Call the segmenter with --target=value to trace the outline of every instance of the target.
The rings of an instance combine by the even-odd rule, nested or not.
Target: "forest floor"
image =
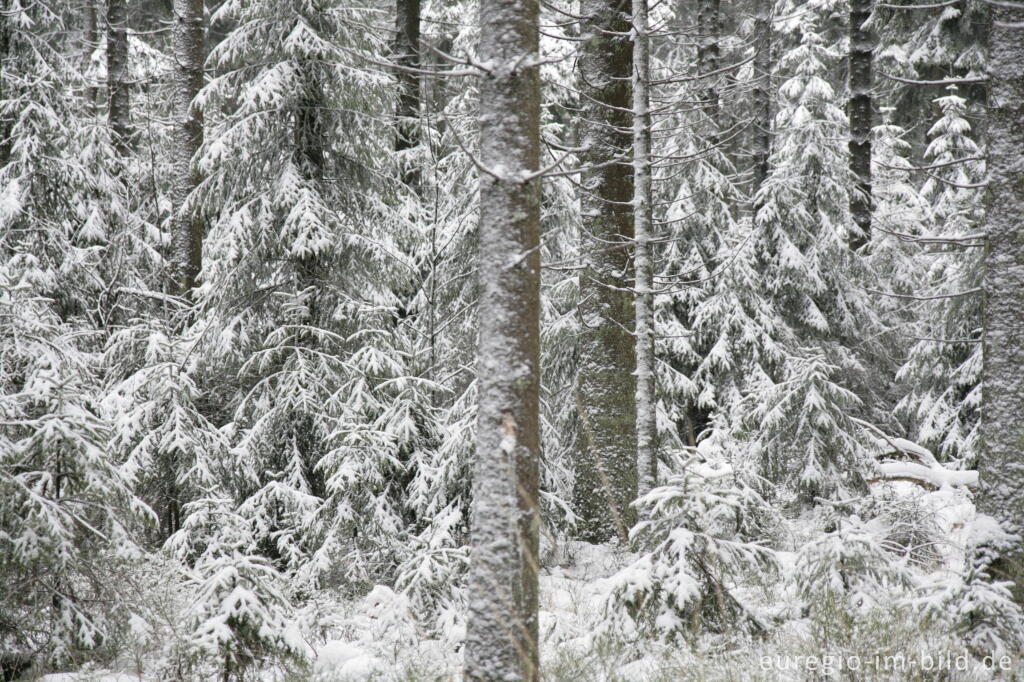
[[[541,637],[542,680],[574,682],[641,682],[819,680],[825,679],[910,681],[1015,679],[1012,672],[1004,674],[979,666],[976,660],[961,666],[948,642],[932,638],[915,623],[905,622],[899,614],[876,609],[859,621],[816,622],[811,619],[790,619],[763,637],[747,639],[707,635],[686,644],[662,644],[638,638],[630,643],[601,635],[610,577],[637,557],[616,547],[568,541],[543,547],[539,621]],[[404,597],[381,585],[361,599],[348,601],[322,593],[300,614],[310,667],[288,673],[264,671],[245,678],[286,682],[415,682],[460,680],[462,641],[465,625],[455,613],[441,614],[438,628],[430,637],[412,616]],[[158,662],[137,658],[120,666],[123,671],[93,670],[45,675],[43,682],[147,682],[162,679],[154,672]],[[795,538],[810,531],[807,522],[798,520],[791,528]],[[764,603],[764,613],[779,607]],[[901,653],[905,659],[886,659]]]

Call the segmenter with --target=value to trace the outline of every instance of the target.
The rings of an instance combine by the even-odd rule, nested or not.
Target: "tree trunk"
[[[717,123],[719,111],[718,75],[711,75],[718,70],[720,53],[719,40],[721,31],[720,0],[699,0],[698,13],[698,47],[697,58],[698,74],[702,78],[701,87],[701,104],[709,118]]]
[[[626,0],[584,0],[581,4],[581,44],[578,63],[581,110],[582,164],[592,168],[581,176],[584,268],[580,275],[581,342],[577,394],[580,428],[573,498],[582,539],[599,543],[617,536],[625,542],[634,516],[630,505],[637,492],[636,396],[634,325],[634,309],[630,272],[630,246],[633,240],[633,182],[631,164],[631,108],[632,50],[629,39],[631,3]]]
[[[871,34],[864,26],[871,13],[871,0],[851,0],[849,34],[848,76],[850,95],[848,110],[850,129],[849,151],[850,155],[850,170],[855,179],[855,189],[850,195],[850,210],[859,232],[850,236],[851,249],[858,249],[869,241],[871,228],[872,198],[871,162],[872,158],[871,140],[872,120],[872,60],[873,42]]]
[[[127,155],[130,145],[130,111],[129,88],[127,68],[128,56],[126,0],[108,0],[107,11],[107,56],[108,118],[115,147],[121,156]]]
[[[323,114],[328,105],[323,85],[324,80],[323,65],[309,58],[298,63],[303,96],[299,100],[295,116],[294,139],[294,161],[302,177],[307,181],[316,186],[318,191],[324,192],[327,158],[324,147],[325,138]],[[308,253],[294,258],[299,289],[309,294],[303,297],[311,326],[330,325],[319,304],[328,265],[319,253]],[[318,345],[319,341],[311,340],[313,346]]]
[[[5,100],[13,95],[9,90],[5,76],[5,68],[11,52],[11,25],[12,18],[9,14],[9,0],[0,0],[0,100]],[[10,137],[14,122],[12,117],[5,111],[0,114],[0,168],[6,166],[10,159],[11,145]]]
[[[95,109],[98,97],[98,89],[95,83],[89,81],[89,75],[92,54],[96,50],[98,42],[98,15],[95,0],[84,0],[82,11],[82,45],[81,68],[86,81],[84,87],[83,94],[90,114],[95,114]]]
[[[989,568],[994,578],[1016,581],[1015,594],[1018,602],[1024,602],[1024,425],[1024,287],[1024,29],[1024,11],[1019,4],[1001,3],[991,5],[992,25],[989,61],[991,91],[989,115],[989,204],[987,214],[988,245],[985,259],[984,286],[983,391],[980,456],[981,490],[978,500],[979,510],[999,520],[1005,530],[1017,537],[995,548],[999,555]]]
[[[399,152],[416,147],[419,143],[419,129],[420,97],[419,76],[415,73],[398,68],[396,75],[399,89],[399,96],[396,108],[397,132],[394,149]],[[394,47],[395,61],[398,66],[408,69],[419,69],[421,65],[420,54],[420,0],[397,0],[396,27],[396,37]],[[406,164],[402,172],[402,183],[419,191],[420,182],[419,173],[415,166]]]
[[[755,34],[758,41],[754,58],[754,85],[752,93],[754,113],[751,161],[753,173],[750,192],[751,204],[755,204],[754,198],[768,177],[771,142],[771,99],[770,95],[771,77],[772,23],[772,0],[757,0],[755,11]]]
[[[539,168],[539,129],[538,0],[481,0],[479,7],[479,59],[490,66],[480,81],[480,162],[486,170],[480,177],[479,263],[481,289],[478,370],[479,397],[476,458],[473,466],[469,608],[465,653],[465,679],[475,682],[535,682],[538,678],[538,572],[539,350],[540,273],[539,234],[540,178],[524,179]]]
[[[649,89],[650,72],[648,7],[647,0],[633,0],[634,48],[633,108],[634,122],[634,162],[635,182],[634,193],[635,261],[636,276],[635,289],[637,388],[636,392],[637,432],[638,488],[642,495],[656,486],[657,475],[656,426],[656,391],[652,279],[653,273],[650,249],[652,227],[651,122]]]
[[[174,212],[172,240],[173,246],[173,292],[186,296],[194,286],[201,268],[203,225],[199,212],[185,207],[186,199],[200,181],[192,160],[203,142],[203,113],[191,105],[203,84],[205,22],[203,0],[175,0],[174,8],[175,20],[173,42],[175,59],[174,142],[172,150],[175,179],[172,191],[172,199]]]

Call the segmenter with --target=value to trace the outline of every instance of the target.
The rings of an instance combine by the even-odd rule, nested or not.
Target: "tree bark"
[[[991,5],[992,25],[989,61],[991,91],[989,115],[989,202],[986,221],[988,238],[984,276],[984,317],[980,469],[981,489],[978,502],[979,510],[997,519],[1015,539],[993,548],[999,555],[989,567],[994,578],[1014,581],[1016,601],[1024,603],[1024,426],[1024,28],[1024,11],[1019,4],[1000,3]]]
[[[4,100],[12,96],[8,87],[5,75],[7,68],[7,63],[11,55],[11,26],[12,18],[9,14],[9,0],[0,0],[0,100]],[[10,159],[11,147],[11,135],[14,121],[10,114],[5,111],[0,114],[0,168],[6,166]]]
[[[599,543],[617,536],[625,542],[635,514],[630,506],[637,493],[636,395],[634,325],[634,308],[630,272],[630,249],[633,239],[633,181],[631,163],[632,132],[631,109],[632,49],[629,39],[631,4],[628,0],[584,0],[581,4],[581,44],[578,63],[581,110],[582,163],[591,169],[581,176],[584,268],[579,278],[581,323],[580,362],[577,385],[577,402],[580,424],[573,498],[582,539]]]
[[[474,461],[469,586],[469,610],[465,648],[465,679],[475,682],[535,682],[538,678],[538,573],[539,358],[540,264],[539,244],[540,178],[527,179],[539,165],[539,129],[538,0],[481,0],[479,7],[479,59],[490,66],[480,81],[480,163],[485,170],[480,178],[479,259],[480,284],[478,375],[479,397],[476,456]]]
[[[324,193],[328,158],[325,151],[324,113],[328,106],[324,86],[323,65],[312,59],[305,59],[298,63],[302,93],[297,104],[294,120],[294,162],[302,177],[319,191]],[[301,256],[293,256],[293,262],[296,269],[299,289],[309,294],[303,297],[310,324],[330,326],[326,313],[320,305],[324,282],[329,266],[320,253],[308,253]],[[305,18],[314,23],[319,33],[321,29],[316,13]],[[314,347],[319,341],[309,340]]]
[[[872,0],[851,0],[849,22],[848,82],[850,93],[848,108],[850,131],[849,151],[850,155],[850,170],[855,180],[854,190],[850,195],[850,211],[859,232],[850,236],[850,248],[858,249],[870,240],[872,212],[871,143],[872,117],[872,63],[873,37],[864,25],[871,13]]]
[[[187,295],[195,285],[201,267],[203,232],[203,224],[199,212],[186,206],[187,197],[198,184],[199,178],[193,160],[203,141],[203,113],[192,104],[203,84],[203,68],[205,60],[205,24],[203,0],[175,0],[174,9],[175,19],[173,45],[175,58],[174,143],[172,150],[175,181],[172,190],[173,218],[173,282],[172,291],[180,295]]]
[[[652,279],[653,271],[650,249],[652,226],[651,122],[649,89],[650,71],[648,5],[646,0],[633,0],[634,52],[633,104],[634,126],[634,191],[635,265],[636,273],[635,290],[637,390],[636,388],[638,483],[638,492],[644,494],[657,485],[656,419],[656,389]]]
[[[83,0],[82,15],[82,45],[81,68],[86,80],[83,91],[84,98],[90,114],[94,114],[98,96],[98,89],[95,83],[88,81],[92,54],[96,50],[98,42],[98,15],[96,3],[92,0]]]
[[[397,131],[394,149],[398,152],[418,146],[419,140],[420,87],[418,74],[402,69],[419,69],[421,65],[420,54],[420,0],[397,0],[396,25],[396,35],[394,47],[395,61],[399,68],[396,74],[399,90],[399,96],[396,108]],[[414,166],[406,165],[402,171],[402,183],[419,191],[420,174]]]
[[[772,127],[770,87],[771,83],[772,19],[772,0],[757,0],[755,10],[755,34],[759,42],[754,57],[754,86],[752,92],[754,121],[751,160],[753,173],[750,195],[752,204],[756,203],[754,199],[768,177]]]
[[[699,0],[698,13],[698,44],[697,59],[698,73],[702,80],[702,105],[709,118],[717,123],[719,111],[718,75],[711,75],[718,70],[720,53],[719,42],[721,30],[720,0]]]
[[[108,96],[108,118],[115,148],[121,156],[127,155],[131,144],[130,127],[130,100],[127,68],[128,56],[126,0],[108,0],[107,11],[107,74]]]

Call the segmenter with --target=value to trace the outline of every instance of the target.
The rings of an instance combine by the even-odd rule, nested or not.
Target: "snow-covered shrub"
[[[136,560],[140,554],[134,530],[152,520],[152,512],[134,496],[123,476],[106,456],[110,425],[96,415],[94,356],[81,346],[81,339],[50,308],[51,301],[32,294],[32,286],[16,278],[18,268],[0,268],[0,499],[0,592],[4,606],[0,611],[0,650],[29,653],[46,663],[96,657],[119,616],[119,585],[107,579],[110,567]]]
[[[913,610],[899,602],[909,593],[913,578],[908,559],[892,553],[886,541],[887,526],[876,519],[865,523],[847,509],[830,509],[824,514],[823,525],[815,528],[795,553],[787,555],[780,613],[787,621],[786,629],[798,638],[783,651],[789,657],[804,653],[816,656],[830,655],[839,660],[917,650],[924,630],[912,618]]]
[[[952,548],[944,546],[948,541],[941,515],[934,500],[925,495],[908,495],[895,493],[890,490],[882,490],[875,493],[868,506],[877,513],[876,517],[879,523],[882,546],[895,556],[903,558],[910,564],[926,570],[942,567]]]
[[[743,515],[764,504],[759,495],[725,463],[706,462],[699,455],[688,459],[679,473],[635,502],[641,518],[630,534],[640,554],[634,562],[608,579],[609,598],[606,607],[616,629],[629,634],[651,634],[667,639],[707,630],[718,632],[764,632],[768,626],[747,599],[746,591],[778,567],[774,552],[761,544],[741,538]]]
[[[826,522],[830,527],[803,545],[796,553],[792,578],[798,593],[804,600],[806,607],[813,610],[819,599],[831,595],[841,595],[854,608],[870,607],[894,592],[909,586],[909,575],[904,560],[896,559],[885,546],[878,526],[863,521],[856,515],[829,514]]]
[[[103,413],[113,425],[110,453],[120,464],[120,468],[139,496],[151,504],[159,519],[159,528],[152,529],[157,546],[179,529],[183,518],[183,507],[192,500],[202,496],[221,482],[229,481],[234,467],[227,457],[228,443],[226,436],[204,414],[200,405],[201,390],[194,380],[197,356],[189,352],[194,340],[174,333],[157,321],[148,325],[137,325],[112,333],[104,353],[105,363],[114,381],[102,400]]]
[[[448,613],[462,607],[462,579],[468,569],[469,557],[468,547],[459,540],[464,536],[461,528],[451,528],[452,524],[463,524],[461,511],[449,507],[432,519],[428,528],[417,536],[411,537],[409,551],[396,570],[396,588],[410,600],[410,606],[414,612],[439,626]]]
[[[190,643],[189,620],[185,617],[194,594],[187,570],[181,563],[161,552],[148,554],[140,561],[111,573],[111,580],[117,582],[123,595],[122,601],[123,615],[113,636],[118,658],[110,663],[112,668],[133,671],[140,679],[181,680],[192,680],[197,659]]]
[[[409,598],[414,611],[428,623],[460,602],[459,587],[468,567],[468,534],[470,467],[475,446],[476,398],[476,383],[474,379],[440,416],[443,424],[438,447],[419,454],[413,465],[406,503],[408,511],[418,522],[399,555],[400,562],[395,572],[395,586]]]
[[[1012,592],[1012,583],[998,580],[993,574],[991,563],[1000,553],[1001,546],[1012,539],[993,518],[985,515],[979,515],[966,524],[964,535],[967,541],[960,562],[951,570],[932,573],[919,579],[913,597],[907,601],[932,628],[946,631],[960,638],[979,658],[988,655],[1020,654],[1024,649],[1024,610],[1016,601]]]
[[[258,538],[249,521],[234,510],[231,499],[206,497],[186,505],[186,518],[181,529],[169,539],[168,545],[178,558],[190,564],[189,577],[195,596],[186,614],[190,630],[189,645],[196,654],[219,668],[223,679],[242,679],[245,671],[255,666],[287,666],[301,663],[307,655],[307,647],[292,619],[293,608],[287,597],[287,584],[283,576],[264,558],[257,553]]]
[[[1024,651],[1024,612],[1014,600],[1009,583],[993,581],[989,575],[975,566],[969,566],[965,574],[943,573],[926,576],[918,581],[916,594],[907,602],[921,618],[923,624],[937,632],[945,632],[959,638],[978,657],[993,655],[997,658]]]

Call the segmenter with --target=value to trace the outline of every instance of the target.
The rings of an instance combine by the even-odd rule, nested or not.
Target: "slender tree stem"
[[[651,128],[648,85],[650,78],[648,11],[647,0],[633,0],[634,49],[633,56],[634,67],[633,90],[634,116],[634,209],[636,289],[635,293],[637,377],[636,402],[637,422],[638,491],[641,495],[655,487],[657,481],[655,365],[652,278],[653,273],[650,249],[652,205],[652,188],[650,164]]]

